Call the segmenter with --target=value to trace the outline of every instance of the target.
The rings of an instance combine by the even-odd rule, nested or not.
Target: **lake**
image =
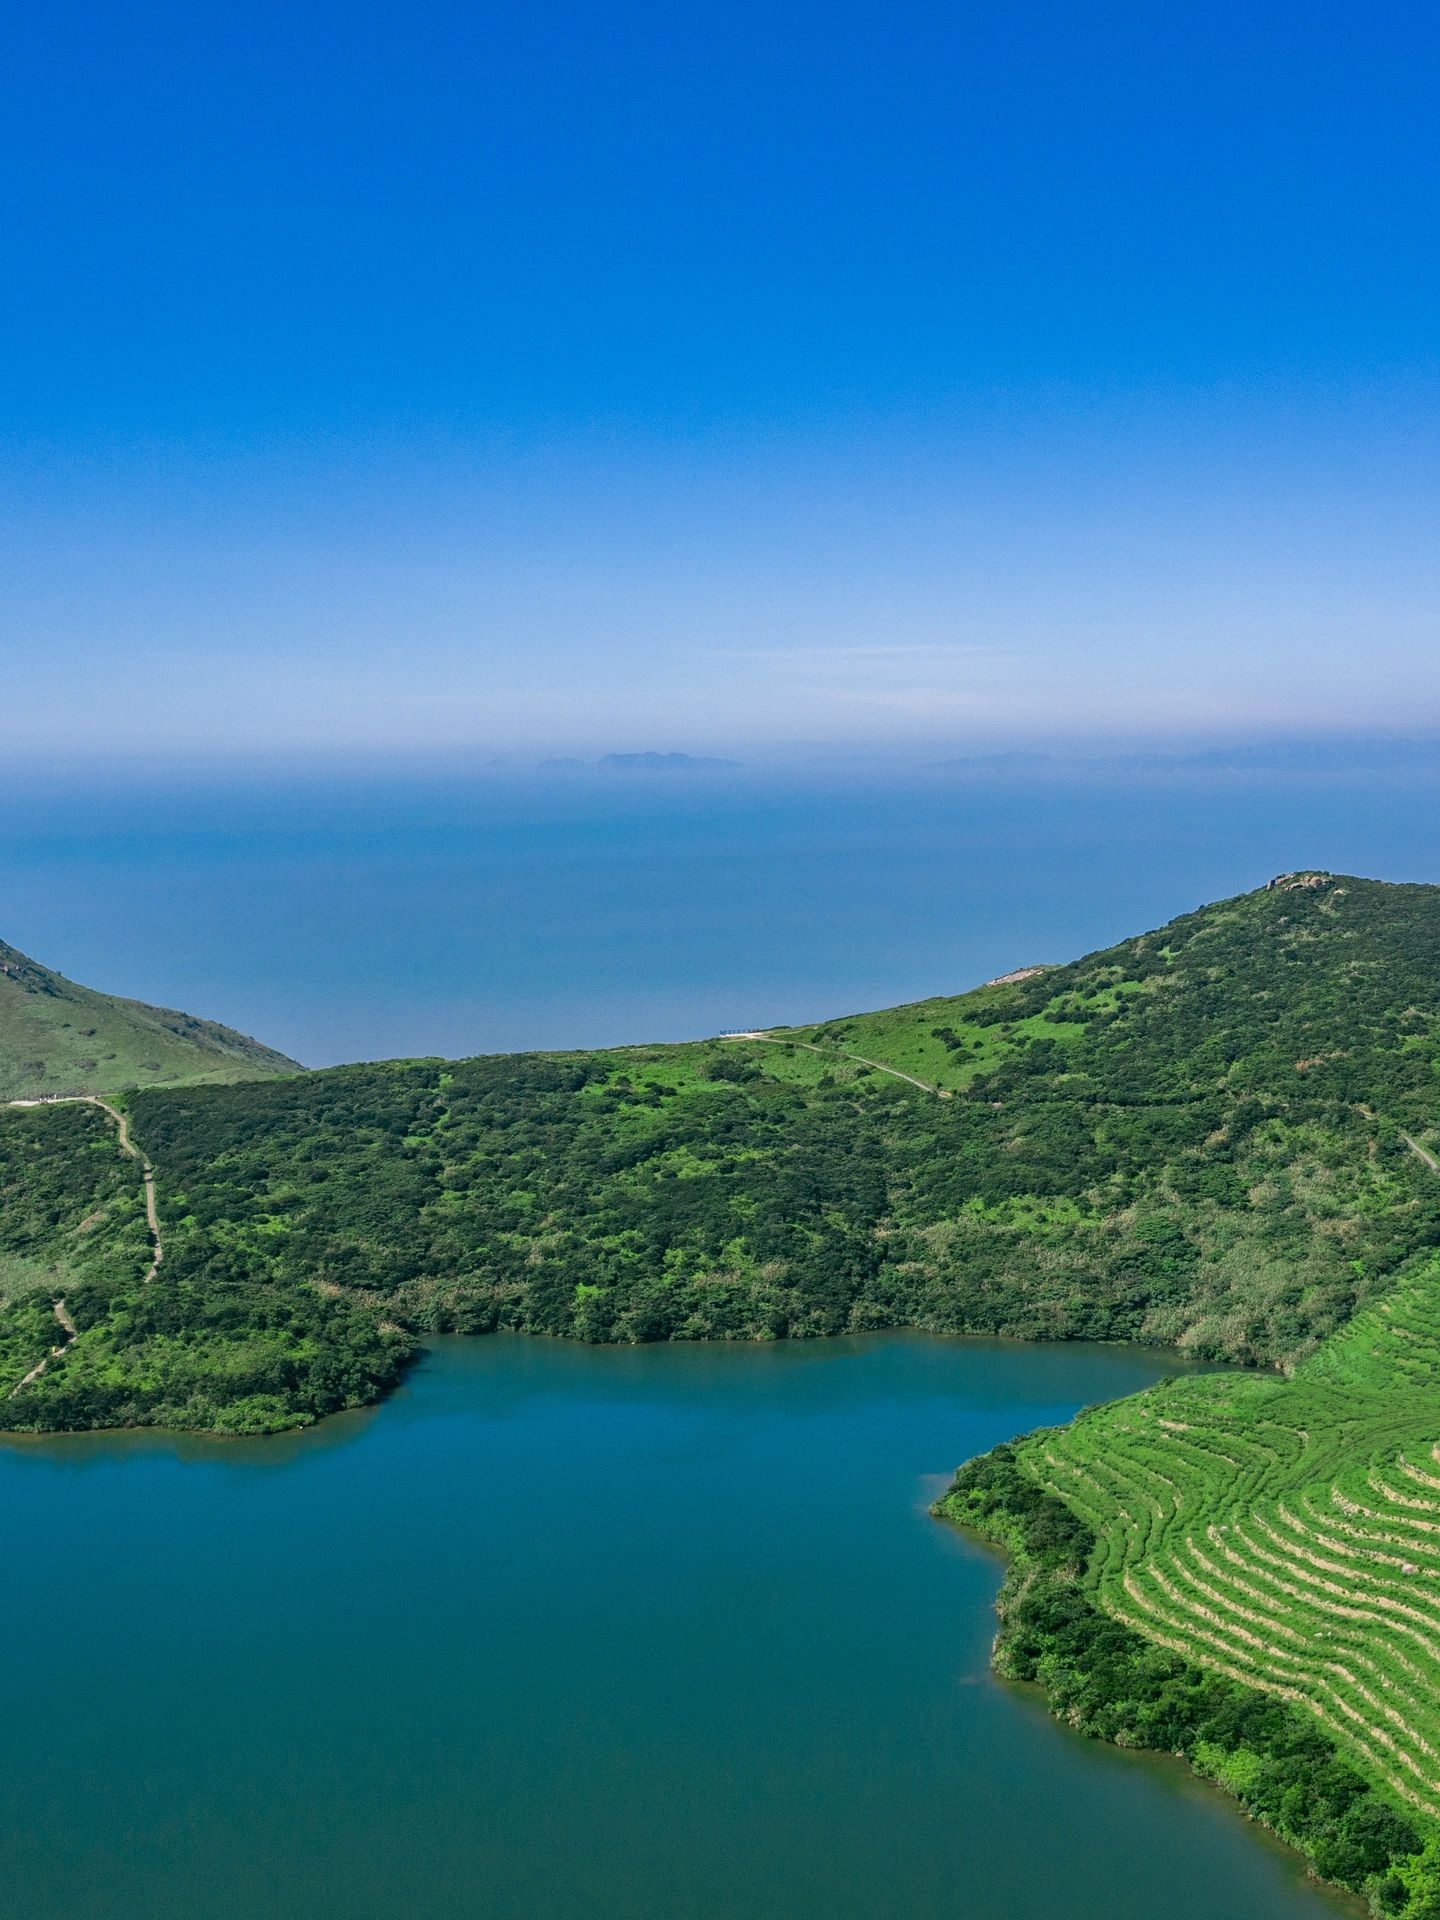
[[[9,1920],[825,1920],[1315,1920],[1358,1911],[1305,1883],[1300,1863],[1175,1763],[1084,1742],[1050,1720],[1033,1692],[996,1683],[987,1668],[998,1560],[924,1511],[955,1464],[998,1440],[1147,1384],[1177,1363],[1152,1351],[884,1336],[789,1345],[600,1349],[515,1337],[438,1342],[387,1405],[288,1439],[227,1444],[144,1435],[75,1437],[0,1445],[0,1504],[7,1541],[0,1668],[0,1903]]]

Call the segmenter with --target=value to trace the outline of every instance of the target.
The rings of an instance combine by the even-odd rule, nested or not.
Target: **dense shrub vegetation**
[[[141,1090],[127,1097],[133,1130],[153,1162],[166,1236],[165,1266],[142,1302],[122,1243],[102,1275],[57,1211],[49,1232],[26,1201],[0,1216],[4,1252],[76,1272],[86,1324],[70,1350],[6,1408],[10,1420],[40,1425],[157,1418],[213,1423],[243,1399],[245,1422],[287,1424],[384,1387],[415,1333],[505,1327],[605,1341],[799,1337],[898,1324],[1025,1336],[1174,1340],[1193,1353],[1258,1363],[1295,1360],[1440,1238],[1440,1183],[1401,1137],[1430,1138],[1440,890],[1345,881],[1244,895],[1074,964],[960,997],[760,1039],[584,1054],[365,1065],[236,1085]],[[65,1108],[0,1118],[0,1178],[14,1191],[42,1135],[62,1164],[80,1123]],[[89,1156],[63,1174],[80,1217],[132,1173],[88,1119]],[[14,1283],[5,1337],[28,1353],[26,1288]]]
[[[259,1272],[242,1277],[165,1271],[144,1285],[150,1262],[143,1193],[135,1161],[120,1153],[113,1124],[94,1106],[9,1110],[0,1131],[0,1363],[5,1381],[0,1420],[14,1430],[149,1424],[232,1432],[269,1431],[373,1399],[396,1379],[413,1343],[398,1328],[383,1329],[365,1307],[294,1284],[275,1285]],[[51,1302],[59,1299],[78,1335],[32,1384],[15,1393],[13,1386],[50,1353],[59,1336]]]

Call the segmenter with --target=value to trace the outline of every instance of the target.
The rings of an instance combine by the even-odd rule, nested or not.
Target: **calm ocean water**
[[[0,821],[0,937],[87,983],[227,1021],[315,1066],[352,1058],[676,1039],[872,1007],[965,987],[1025,962],[1068,958],[1304,864],[1392,879],[1440,880],[1440,825],[1435,774],[978,777],[936,773],[899,780],[825,773],[791,780],[735,773],[502,775],[15,785]]]

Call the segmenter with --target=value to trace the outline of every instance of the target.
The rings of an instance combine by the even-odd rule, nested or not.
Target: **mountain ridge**
[[[301,1071],[297,1063],[253,1038],[219,1023],[82,986],[0,939],[0,1099],[127,1091],[140,1086],[223,1080]]]

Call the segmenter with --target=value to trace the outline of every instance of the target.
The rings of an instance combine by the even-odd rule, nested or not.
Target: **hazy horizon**
[[[905,741],[856,739],[748,741],[726,736],[637,736],[467,746],[224,746],[205,750],[133,746],[93,751],[28,744],[5,755],[16,798],[111,787],[118,793],[229,785],[242,790],[275,786],[294,789],[479,780],[548,782],[582,776],[636,782],[694,784],[699,780],[745,777],[812,785],[838,775],[858,781],[961,778],[1043,779],[1056,775],[1127,773],[1160,777],[1203,772],[1326,774],[1405,772],[1440,767],[1440,730],[1398,727],[1276,732],[1267,729],[1073,734],[1021,731],[963,738],[942,735]]]

